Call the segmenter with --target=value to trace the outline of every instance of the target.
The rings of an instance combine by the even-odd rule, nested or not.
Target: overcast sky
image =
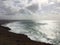
[[[52,19],[58,20],[59,19],[60,21],[60,0],[36,0],[38,1],[34,0],[0,0],[0,20],[4,19],[9,20],[15,20],[28,19],[26,20],[31,19],[32,20],[33,19],[37,20],[40,19],[38,20],[43,19],[43,20],[46,19],[54,20]]]

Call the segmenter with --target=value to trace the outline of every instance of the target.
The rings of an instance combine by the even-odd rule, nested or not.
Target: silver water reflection
[[[5,24],[2,26],[7,26],[8,27],[12,29],[8,31],[10,32],[13,32],[14,33],[27,35],[31,40],[43,42],[57,45],[60,45],[59,42],[60,44],[60,21],[46,20],[42,20],[44,21],[19,21],[13,22],[6,24]]]

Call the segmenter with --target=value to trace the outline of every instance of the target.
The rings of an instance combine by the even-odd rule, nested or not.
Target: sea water
[[[1,26],[9,27],[11,30],[8,31],[14,33],[19,34],[23,34],[28,36],[29,39],[30,37],[30,39],[35,41],[48,43],[56,45],[60,45],[60,21],[56,20],[43,20],[37,21],[27,20],[23,21],[24,20],[20,21],[16,21],[5,24],[4,24]]]

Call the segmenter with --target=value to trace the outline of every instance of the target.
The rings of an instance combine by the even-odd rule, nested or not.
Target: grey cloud
[[[33,4],[29,6],[19,9],[17,8],[19,11],[15,10],[14,12],[14,8],[10,7],[6,7],[3,2],[4,1],[6,0],[0,0],[0,11],[1,9],[0,14],[0,20],[2,16],[3,19],[5,17],[3,16],[4,14],[6,18],[6,16],[9,17],[13,17],[15,16],[13,15],[17,16],[18,19],[18,16],[16,15],[24,15],[24,16],[27,15],[29,16],[30,14],[32,18],[32,16],[35,17],[32,15],[36,14],[34,15],[41,15],[43,19],[45,19],[43,17],[47,15],[52,14],[50,16],[54,15],[55,17],[55,13],[56,14],[60,15],[59,11],[60,13],[60,3],[58,3],[58,2],[54,4],[48,5],[49,3],[45,6],[46,5],[41,5],[41,9],[39,8],[39,4]],[[31,0],[28,0],[28,4],[32,2]],[[21,5],[21,4],[20,3],[20,5]],[[22,6],[23,6],[23,5],[22,4]],[[11,10],[11,8],[12,8],[12,9]],[[11,15],[12,15],[13,16],[11,16]],[[42,16],[42,15],[43,15],[44,16]],[[21,18],[21,17],[20,16],[20,18]],[[16,18],[14,18],[14,19],[15,19]],[[22,16],[22,17],[23,17],[23,16]]]
[[[33,12],[36,12],[38,9],[38,4],[34,4],[26,8]]]

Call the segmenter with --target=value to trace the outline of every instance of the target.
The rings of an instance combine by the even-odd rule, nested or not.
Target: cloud
[[[24,0],[12,0],[14,1],[10,0],[9,1],[7,0],[0,0],[1,4],[0,2],[0,11],[1,9],[0,14],[0,19],[2,20],[3,19],[7,19],[12,20],[10,19],[14,20],[27,19],[36,19],[34,18],[42,19],[50,19],[45,17],[49,17],[50,14],[50,18],[53,19],[54,19],[53,16],[54,18],[57,14],[57,17],[60,17],[59,15],[60,15],[59,11],[60,13],[60,3],[58,3],[59,0],[57,0],[57,1],[56,3],[56,0],[52,1],[54,0],[50,1],[52,0],[44,0],[46,1],[40,0],[35,1],[37,0],[30,0],[32,1],[26,0],[25,1],[24,3]],[[55,2],[52,4],[50,4],[51,2]],[[38,17],[39,17],[40,18],[38,18]]]

